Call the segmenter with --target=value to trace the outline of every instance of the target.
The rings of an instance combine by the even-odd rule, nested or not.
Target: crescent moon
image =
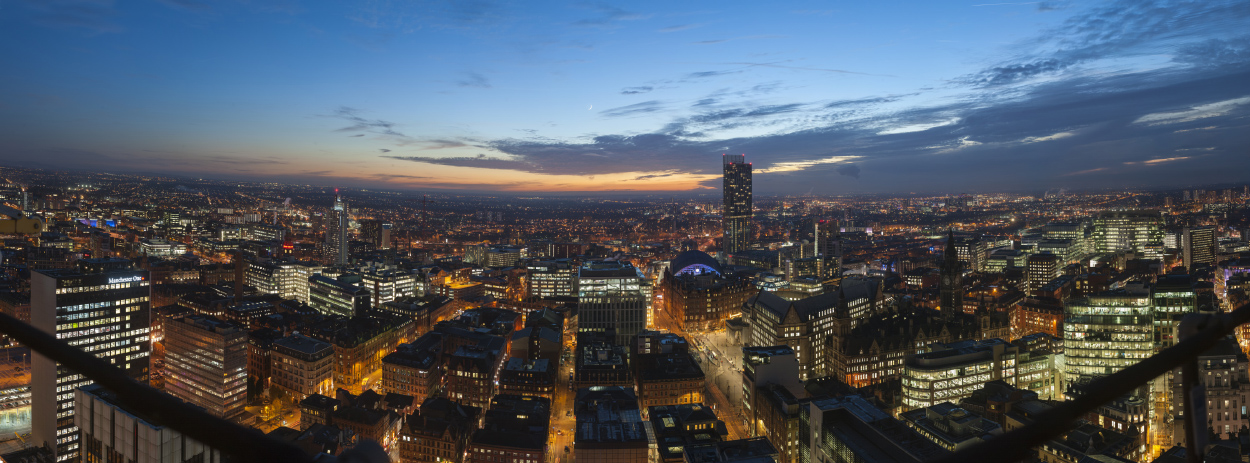
[[[588,109],[588,110],[592,110],[593,108],[593,104],[589,106]]]

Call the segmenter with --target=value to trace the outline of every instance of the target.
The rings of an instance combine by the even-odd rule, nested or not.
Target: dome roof
[[[673,275],[686,274],[701,274],[710,271],[715,273],[721,276],[721,268],[719,263],[708,254],[697,250],[689,250],[678,254],[672,261],[670,267]]]

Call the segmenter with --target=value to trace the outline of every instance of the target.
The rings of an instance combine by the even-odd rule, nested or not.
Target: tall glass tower
[[[346,263],[348,251],[347,232],[350,220],[347,207],[341,196],[336,195],[335,203],[327,219],[325,251],[326,260],[328,265],[341,265]]]
[[[753,212],[752,201],[752,164],[745,162],[745,155],[723,155],[723,204],[722,208],[723,228],[723,248],[725,256],[729,256],[750,248],[750,231]]]

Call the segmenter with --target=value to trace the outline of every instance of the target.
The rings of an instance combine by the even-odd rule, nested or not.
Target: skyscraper
[[[393,227],[392,223],[380,220],[368,220],[360,222],[362,239],[372,244],[378,249],[391,249],[391,231]]]
[[[151,290],[148,271],[131,269],[131,261],[123,259],[85,259],[78,261],[78,269],[57,269],[32,272],[31,289],[31,325],[124,370],[132,377],[141,380],[147,380],[150,346],[150,304]],[[92,380],[72,371],[35,352],[32,358],[32,436],[35,443],[46,443],[54,449],[57,461],[77,459],[81,447],[74,411],[74,388],[93,384]]]
[[[943,258],[943,262],[940,272],[940,304],[939,308],[944,318],[950,319],[963,312],[963,294],[962,265],[955,244],[955,238],[952,230],[949,234]]]
[[[835,279],[841,277],[841,268],[843,256],[843,248],[842,237],[837,224],[831,221],[821,220],[815,222],[815,233],[816,247],[815,252],[818,257],[820,272],[821,279]]]
[[[341,265],[346,263],[348,252],[347,232],[349,223],[349,216],[346,203],[342,200],[341,196],[336,195],[334,206],[326,218],[326,238],[324,251],[326,260],[329,265]]]
[[[1192,228],[1185,228],[1182,235],[1183,255],[1184,265],[1191,270],[1198,265],[1214,265],[1217,256],[1216,245],[1215,228],[1208,226]]]
[[[753,213],[752,200],[752,164],[745,162],[745,155],[723,155],[723,204],[722,209],[723,231],[723,241],[722,248],[726,257],[749,248],[752,217]]]

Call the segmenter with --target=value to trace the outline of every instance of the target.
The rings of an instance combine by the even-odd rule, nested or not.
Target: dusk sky
[[[754,164],[756,194],[805,194],[1017,191],[1022,189],[1185,186],[1250,180],[1250,0],[997,2],[991,1],[659,2],[176,0],[0,0],[0,165],[187,175],[226,179],[287,181],[332,186],[425,190],[514,191],[694,190],[720,187],[721,154],[744,154]]]

